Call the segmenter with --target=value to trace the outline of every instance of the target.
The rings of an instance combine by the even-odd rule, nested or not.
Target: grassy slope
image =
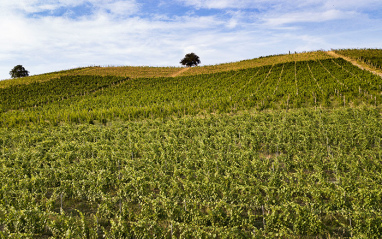
[[[44,82],[61,77],[62,76],[66,76],[75,75],[88,70],[92,68],[93,67],[86,67],[84,68],[79,68],[48,73],[39,75],[35,75],[27,77],[12,79],[4,80],[0,81],[0,88],[4,88],[12,86],[20,85],[24,84],[39,83]]]

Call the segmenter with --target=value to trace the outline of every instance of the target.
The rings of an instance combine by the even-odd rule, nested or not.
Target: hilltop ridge
[[[184,67],[161,67],[139,66],[102,67],[98,66],[85,67],[48,73],[21,78],[0,81],[0,89],[11,85],[26,84],[34,82],[43,82],[63,76],[84,75],[113,76],[136,78],[168,77],[173,75],[180,76],[203,74],[207,74],[225,71],[236,70],[256,67],[281,63],[296,61],[302,61],[314,59],[327,59],[332,57],[322,51],[309,52],[277,55],[261,57],[242,61],[212,65],[193,67],[186,72],[183,72]]]
[[[232,113],[244,110],[293,109],[315,107],[335,108],[341,106],[373,105],[378,107],[382,102],[381,90],[382,78],[356,66],[342,58],[336,58],[323,51],[312,52],[263,57],[239,62],[210,66],[188,68],[128,67],[91,67],[22,78],[5,82],[0,92],[1,109],[5,114],[3,124],[15,124],[40,121],[40,117],[44,117],[44,121],[57,124],[62,121],[77,122],[87,122],[97,120],[149,118],[216,113]],[[377,51],[373,53],[377,59],[381,51]],[[39,111],[38,118],[35,111]]]

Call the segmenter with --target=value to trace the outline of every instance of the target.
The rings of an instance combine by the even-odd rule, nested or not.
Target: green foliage
[[[46,105],[52,102],[62,101],[66,99],[70,99],[76,96],[84,96],[122,82],[129,79],[111,76],[106,77],[94,76],[65,76],[56,79],[41,83],[33,83],[26,85],[21,85],[11,86],[0,90],[1,111],[5,111],[29,108]]]
[[[201,63],[199,56],[198,56],[194,53],[188,53],[190,54],[186,54],[184,58],[182,59],[180,63],[183,65],[185,65],[189,67],[191,67],[195,65],[196,66]]]
[[[9,74],[10,74],[12,78],[16,78],[25,77],[29,75],[29,73],[22,65],[18,65],[16,66],[11,70]]]
[[[369,105],[378,106],[382,99],[380,94],[382,79],[368,71],[364,71],[341,59],[329,59],[316,61],[286,63],[243,70],[223,72],[213,74],[181,77],[128,79],[110,76],[68,76],[42,83],[37,83],[8,87],[0,90],[0,108],[3,113],[0,121],[0,125],[5,126],[46,123],[55,125],[64,122],[86,123],[107,122],[117,119],[128,120],[137,119],[181,117],[185,115],[203,115],[211,113],[234,113],[244,110],[271,110],[289,109],[305,107],[333,107],[353,105]]]
[[[330,236],[379,237],[382,216],[378,210],[382,207],[381,180],[382,129],[380,111],[366,108],[343,108],[335,110],[293,110],[232,116],[220,115],[199,118],[187,117],[175,120],[149,120],[133,122],[113,122],[106,127],[102,124],[92,125],[88,124],[0,129],[0,165],[2,169],[0,176],[0,221],[5,234],[50,235],[54,237],[84,237],[97,235],[109,238],[134,237],[145,238],[156,237],[188,237],[194,235],[227,238],[232,237],[247,238],[254,235],[271,237]]]
[[[295,61],[239,70],[192,76],[132,79],[112,76],[65,76],[45,82],[6,87],[0,90],[0,237],[21,238],[263,238],[327,238],[331,237],[379,238],[382,230],[382,167],[381,78],[358,68],[341,59],[317,59],[309,61]]]
[[[336,52],[343,55],[360,61],[367,64],[372,67],[381,69],[382,67],[382,49],[345,49],[341,50],[337,50]]]

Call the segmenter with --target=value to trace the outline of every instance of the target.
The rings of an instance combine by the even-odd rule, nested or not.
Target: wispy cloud
[[[214,64],[252,58],[264,55],[306,50],[327,49],[334,47],[380,47],[380,40],[382,36],[382,17],[374,16],[370,17],[369,13],[382,5],[379,1],[371,0],[360,1],[350,0],[317,1],[245,0],[232,1],[224,0],[178,0],[174,1],[162,0],[157,2],[150,0],[22,0],[13,1],[0,0],[0,28],[3,32],[0,36],[0,79],[9,78],[8,72],[14,65],[22,64],[33,74],[89,65],[133,65],[176,66],[185,53],[194,52],[200,56],[203,64]]]
[[[276,26],[294,23],[306,23],[317,22],[315,23],[337,20],[350,19],[357,16],[357,12],[348,12],[332,9],[334,10],[326,10],[321,12],[317,11],[313,12],[309,11],[305,12],[294,12],[278,15],[274,15],[270,17],[265,17],[264,20],[265,24],[271,26]]]
[[[335,8],[340,9],[368,9],[377,7],[382,5],[381,1],[377,0],[366,0],[362,1],[356,0],[296,0],[292,1],[276,0],[234,0],[236,1],[228,0],[176,0],[189,6],[193,6],[197,8],[222,9],[242,9],[255,8],[259,9],[272,8],[281,8],[287,10],[299,8],[312,8],[321,7],[329,9]]]
[[[189,6],[193,6],[197,8],[221,9],[233,8],[237,9],[242,8],[256,8],[256,5],[260,2],[266,3],[265,2],[267,1],[261,1],[241,0],[232,1],[230,0],[177,0]]]

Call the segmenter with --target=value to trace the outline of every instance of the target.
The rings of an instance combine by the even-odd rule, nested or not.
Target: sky
[[[87,66],[181,66],[179,62],[185,54],[193,52],[200,57],[202,65],[210,65],[256,58],[256,57],[293,52],[347,48],[382,48],[382,0],[376,0],[209,0],[47,0],[0,0],[0,79],[10,79],[9,71],[16,65],[23,65],[32,75]]]

